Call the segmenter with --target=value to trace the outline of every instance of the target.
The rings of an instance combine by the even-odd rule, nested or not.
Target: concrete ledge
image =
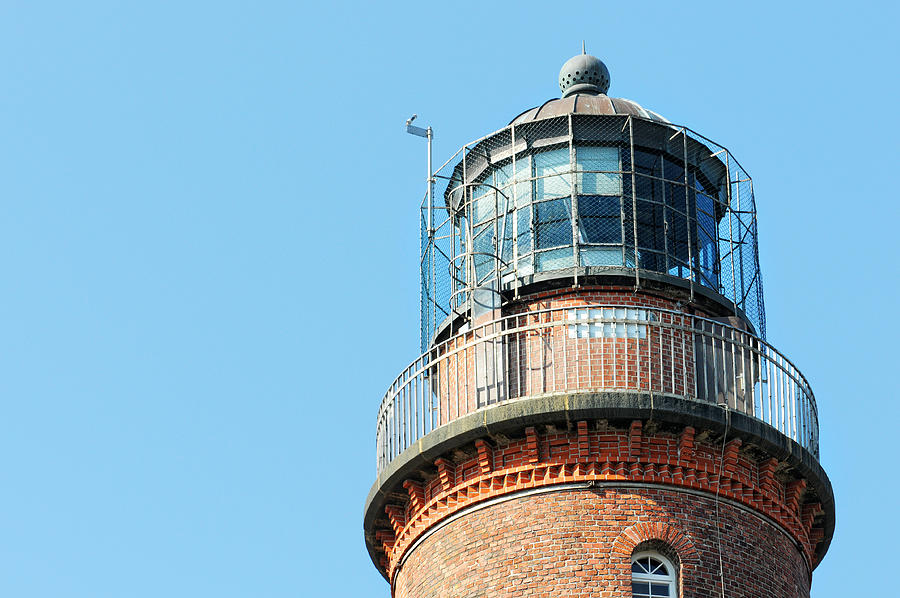
[[[666,395],[618,392],[562,393],[535,396],[498,404],[457,419],[429,433],[394,459],[376,479],[367,497],[364,509],[364,529],[370,556],[378,569],[373,532],[375,521],[385,517],[384,507],[392,493],[404,492],[399,485],[420,470],[433,468],[434,460],[454,449],[495,434],[511,435],[523,432],[526,427],[541,424],[574,424],[578,421],[603,419],[628,421],[636,419],[692,426],[699,431],[705,429],[722,434],[728,427],[728,436],[740,438],[747,444],[754,445],[767,454],[794,467],[808,483],[808,488],[816,494],[825,512],[825,539],[816,555],[821,558],[827,550],[833,535],[835,520],[834,496],[829,479],[814,456],[774,428],[752,417],[708,403]]]

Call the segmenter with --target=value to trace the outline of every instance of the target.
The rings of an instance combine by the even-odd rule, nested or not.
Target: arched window
[[[670,561],[655,552],[641,552],[632,556],[632,589],[634,598],[676,597],[676,570]]]

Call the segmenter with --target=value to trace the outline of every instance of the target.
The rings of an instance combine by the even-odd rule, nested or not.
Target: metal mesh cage
[[[681,279],[693,290],[703,288],[719,295],[765,339],[765,315],[757,247],[756,212],[751,178],[725,148],[684,127],[629,115],[568,114],[509,126],[461,148],[434,173],[438,186],[432,207],[423,201],[421,216],[421,350],[426,351],[441,323],[451,316],[499,307],[505,293],[514,293],[519,284],[537,274],[552,272],[573,276],[628,271],[639,282],[648,273]]]

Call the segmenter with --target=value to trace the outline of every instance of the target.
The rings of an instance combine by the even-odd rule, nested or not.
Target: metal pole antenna
[[[433,187],[435,182],[432,171],[432,161],[433,129],[429,126],[425,129],[411,124],[417,117],[416,113],[406,121],[406,129],[408,133],[418,136],[423,137],[427,139],[427,167],[428,171],[426,180],[427,184],[427,204],[428,216],[427,233],[430,241],[433,236]]]
[[[426,131],[427,135],[427,181],[428,227],[428,236],[431,241],[433,237],[434,228],[433,223],[433,192],[435,180],[433,174],[432,157],[433,135],[433,130],[431,126],[428,126]]]

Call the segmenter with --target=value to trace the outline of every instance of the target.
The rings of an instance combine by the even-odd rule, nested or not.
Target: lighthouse
[[[727,148],[630,100],[609,96],[611,72],[599,58],[583,53],[564,63],[558,78],[560,95],[514,117],[508,125],[464,146],[433,172],[429,153],[428,193],[421,206],[421,355],[390,383],[377,411],[375,431],[375,480],[364,506],[364,537],[370,556],[397,598],[536,596],[631,597],[809,597],[812,572],[829,549],[836,513],[830,481],[820,465],[817,406],[810,384],[793,362],[768,342],[752,179]]]

